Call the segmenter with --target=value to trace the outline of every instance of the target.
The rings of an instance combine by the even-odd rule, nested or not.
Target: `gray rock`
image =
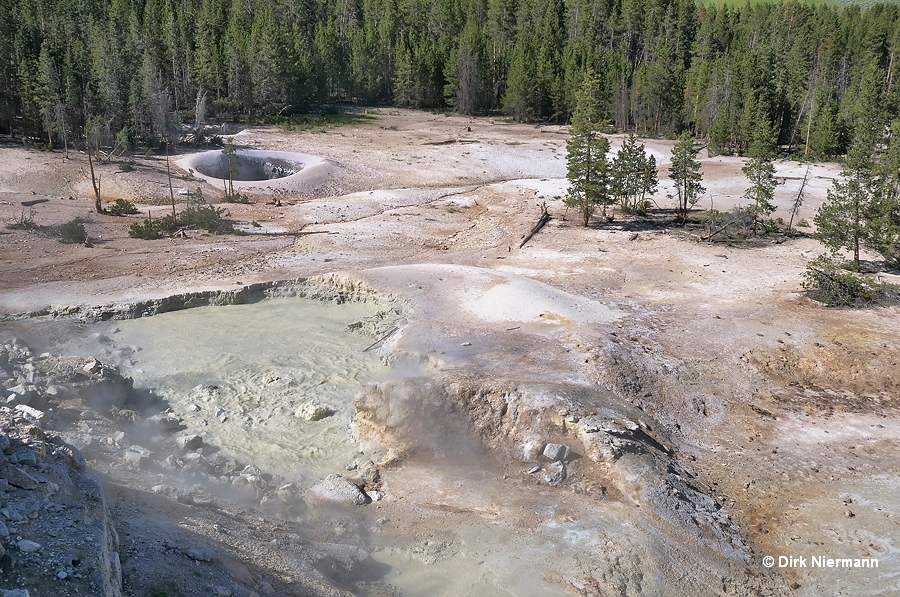
[[[18,561],[15,555],[11,552],[7,551],[0,559],[0,569],[7,573],[11,572],[15,567]],[[2,595],[2,591],[0,591],[0,595]]]
[[[95,332],[90,335],[90,337],[100,343],[107,344],[113,342],[107,335],[100,332]]]
[[[566,469],[565,464],[561,461],[556,461],[546,467],[543,472],[543,480],[548,484],[552,486],[559,486],[566,478]]]
[[[0,589],[0,597],[30,597],[30,592],[26,589],[20,589],[6,590]]]
[[[345,504],[362,505],[368,503],[369,499],[358,487],[340,475],[332,474],[310,488],[307,492],[308,497],[314,501],[321,501]]]
[[[370,554],[366,551],[353,545],[321,543],[314,548],[309,555],[310,560],[314,568],[329,578],[356,577],[362,573]]]
[[[160,432],[169,433],[176,431],[182,428],[181,422],[178,418],[171,414],[165,413],[159,413],[148,418],[145,422],[145,426],[150,427],[156,427]]]
[[[26,387],[24,383],[19,384],[8,389],[10,392],[19,396],[30,396],[30,390]]]
[[[124,455],[124,459],[127,464],[140,469],[145,469],[150,467],[151,463],[151,459],[147,454],[129,449]]]
[[[5,523],[1,522],[0,523],[0,537],[4,537],[2,538],[8,537],[10,533]]]
[[[211,551],[206,549],[200,548],[189,548],[183,551],[185,555],[193,560],[203,562],[211,562],[213,558],[213,555]]]
[[[84,469],[86,462],[84,458],[78,449],[67,444],[55,446],[55,454],[64,456],[68,466],[79,471]]]
[[[6,452],[10,447],[10,439],[8,433],[0,433],[0,452]]]
[[[30,466],[36,466],[39,461],[37,454],[31,450],[22,450],[15,453],[14,456],[18,463],[19,464]]]
[[[15,507],[13,506],[8,506],[8,507],[0,509],[0,514],[5,518],[10,521],[17,522],[22,522],[28,519]]]
[[[308,401],[300,406],[295,413],[295,415],[309,422],[318,421],[333,415],[337,412],[333,409],[316,401]]]
[[[101,371],[102,367],[101,363],[94,358],[90,358],[82,368],[84,372],[91,374],[95,374]]]
[[[194,434],[187,435],[176,438],[176,445],[178,449],[187,451],[200,449],[203,445],[203,441],[201,436]]]
[[[29,490],[34,489],[38,486],[38,481],[26,472],[4,460],[0,462],[0,478],[6,479],[10,485],[23,489]]]
[[[23,552],[27,553],[31,553],[39,551],[42,547],[40,544],[29,540],[23,539],[16,542],[17,549]]]
[[[44,412],[24,404],[18,404],[15,408],[15,410],[19,415],[32,422],[39,423],[46,417]]]
[[[193,452],[185,455],[183,460],[184,460],[185,465],[192,465],[197,466],[203,464],[207,464],[207,462],[200,453]]]
[[[24,404],[30,401],[30,396],[25,396],[18,394],[10,393],[5,400],[5,404],[9,406],[9,407],[13,407],[20,404]]]
[[[570,453],[570,448],[565,445],[553,443],[548,443],[543,450],[543,455],[550,460],[557,461],[565,461],[568,457]]]
[[[137,445],[131,445],[128,449],[128,451],[139,454],[148,458],[152,456],[153,452],[147,448]]]

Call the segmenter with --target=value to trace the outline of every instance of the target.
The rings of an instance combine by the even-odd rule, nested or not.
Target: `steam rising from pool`
[[[354,412],[352,400],[363,383],[383,377],[387,371],[375,354],[363,352],[373,339],[346,331],[346,325],[377,313],[378,306],[362,303],[338,305],[305,299],[294,298],[265,301],[251,305],[197,308],[117,323],[119,331],[114,337],[117,344],[140,347],[121,371],[135,379],[135,386],[149,389],[166,398],[188,428],[184,433],[199,433],[207,444],[219,447],[223,455],[297,481],[312,481],[340,470],[355,457],[354,442],[349,441],[349,425]],[[300,406],[314,400],[334,410],[334,415],[311,422],[300,416]]]

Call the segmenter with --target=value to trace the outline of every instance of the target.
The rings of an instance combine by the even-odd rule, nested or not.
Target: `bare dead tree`
[[[102,173],[99,177],[95,175],[93,164],[92,152],[89,145],[87,149],[92,186],[94,191],[95,199],[95,211],[99,214],[104,213],[104,211],[101,200],[100,189],[100,185],[102,177]]]
[[[206,93],[203,91],[198,91],[195,107],[195,130],[199,131],[205,123],[206,113]]]
[[[90,118],[84,129],[84,134],[86,150],[88,157],[90,174],[95,201],[95,212],[99,214],[106,212],[102,207],[100,188],[102,176],[95,173],[94,164],[94,152],[99,153],[100,137],[100,131],[98,127],[98,122],[95,118]]]
[[[173,221],[175,221],[177,217],[176,210],[176,204],[174,194],[171,171],[170,168],[169,145],[167,142],[166,149],[166,166],[169,186],[170,192],[170,196],[172,209]]]
[[[791,210],[791,214],[788,225],[788,232],[790,233],[792,229],[792,224],[794,219],[803,203],[805,188],[808,182],[811,165],[808,164],[800,189],[792,204]]]

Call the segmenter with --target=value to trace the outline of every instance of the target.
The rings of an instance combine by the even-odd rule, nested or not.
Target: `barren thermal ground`
[[[180,147],[177,155],[142,155],[95,164],[103,201],[130,200],[137,215],[96,214],[86,153],[37,152],[9,143],[0,146],[0,377],[3,387],[0,481],[0,590],[28,589],[30,595],[223,596],[900,595],[900,314],[897,307],[829,309],[816,302],[800,287],[806,264],[825,250],[807,225],[790,234],[745,242],[709,242],[700,212],[746,205],[743,158],[700,155],[705,191],[687,225],[678,225],[668,169],[674,141],[642,140],[657,163],[660,181],[647,216],[625,215],[615,206],[583,227],[579,213],[565,207],[567,128],[400,110],[369,110],[352,125],[302,132],[234,126],[223,131],[243,161],[235,188],[250,202],[221,204],[229,164],[215,147]],[[811,222],[841,168],[776,160],[775,214],[785,220],[805,176],[805,200],[795,221]],[[198,191],[245,235],[213,234],[189,226],[155,241],[129,237],[131,226],[189,208]],[[82,217],[89,243],[61,244],[60,225]],[[523,245],[544,207],[551,219]],[[611,135],[613,153],[625,137]]]

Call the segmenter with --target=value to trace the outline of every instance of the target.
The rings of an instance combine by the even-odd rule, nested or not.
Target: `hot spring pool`
[[[354,442],[349,441],[349,425],[354,412],[352,400],[363,383],[386,375],[386,368],[373,352],[363,352],[374,340],[370,337],[347,331],[347,325],[377,313],[378,306],[367,303],[331,304],[303,298],[271,299],[256,304],[197,308],[115,323],[116,331],[107,334],[119,346],[131,346],[135,351],[121,366],[122,373],[135,379],[135,387],[149,389],[164,397],[188,429],[183,432],[201,434],[207,444],[218,447],[224,455],[293,480],[310,482],[340,470],[355,457]],[[313,400],[335,411],[333,415],[310,422],[302,416],[301,406]]]

